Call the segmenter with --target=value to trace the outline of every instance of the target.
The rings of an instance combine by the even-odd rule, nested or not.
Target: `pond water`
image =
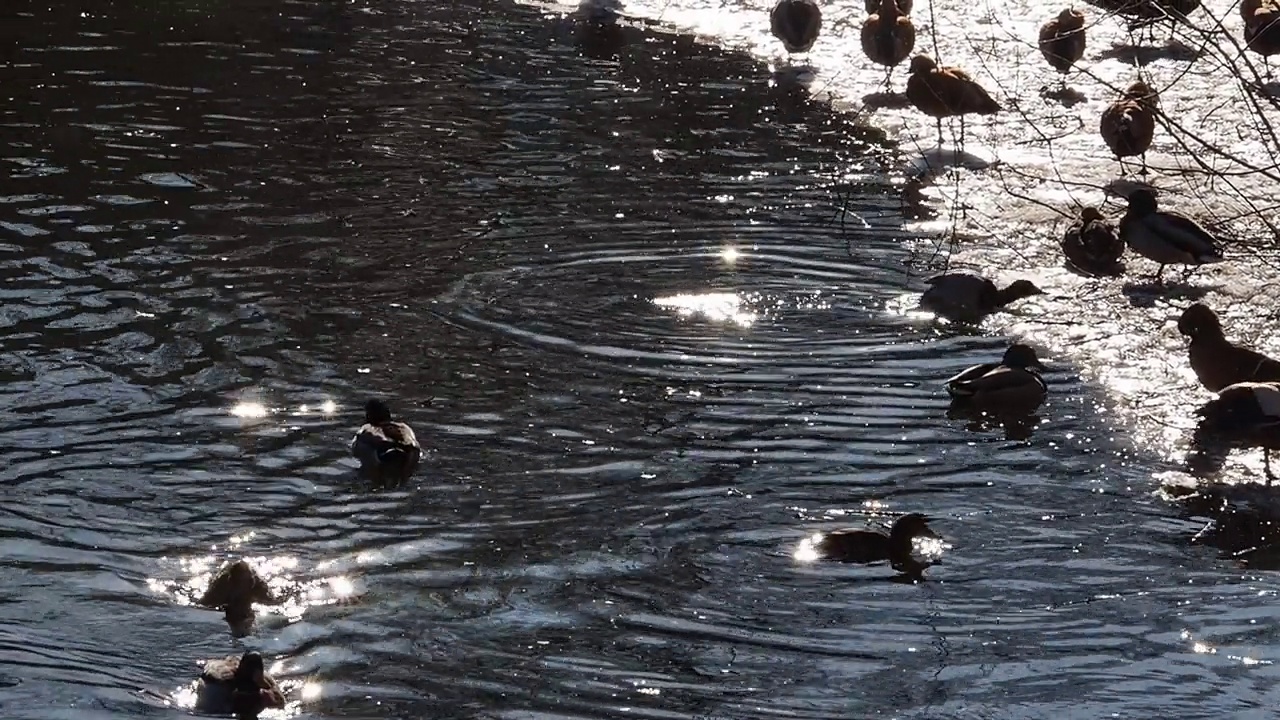
[[[0,493],[0,715],[15,719],[186,717],[196,660],[258,649],[289,691],[289,708],[263,717],[366,718],[820,718],[1265,717],[1277,701],[1275,576],[1188,541],[1203,523],[1154,495],[1153,474],[1169,469],[1168,447],[1141,443],[1105,385],[1082,382],[1070,354],[1045,351],[1051,395],[1028,438],[948,418],[943,381],[963,367],[999,356],[1009,339],[893,310],[929,262],[922,199],[901,189],[902,150],[890,133],[814,98],[792,75],[706,41],[629,24],[602,42],[542,8],[502,2],[70,2],[54,9],[22,0],[0,21],[4,190],[0,194]],[[806,563],[793,555],[806,535],[912,510],[929,514],[950,546],[922,584],[897,582],[888,568]],[[387,396],[430,449],[417,479],[400,489],[374,490],[356,479],[345,446],[369,395]],[[219,613],[191,607],[213,566],[244,555],[299,598],[235,639]]]

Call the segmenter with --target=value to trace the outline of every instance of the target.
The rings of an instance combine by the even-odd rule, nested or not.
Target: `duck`
[[[930,287],[921,295],[920,306],[951,321],[974,323],[979,322],[989,314],[1001,310],[1014,301],[1043,293],[1041,289],[1029,280],[1018,280],[1000,290],[990,279],[966,272],[954,272],[934,276],[925,281]]]
[[[865,54],[873,62],[887,67],[885,86],[889,88],[893,68],[910,56],[914,48],[915,38],[915,29],[911,19],[894,0],[880,0],[878,10],[865,20],[861,32],[861,43]]]
[[[263,658],[259,653],[250,651],[240,656],[232,656],[204,661],[197,691],[197,712],[224,715],[232,714],[243,720],[253,720],[266,708],[281,708],[285,706],[284,697],[275,681],[266,673]]]
[[[1106,219],[1097,207],[1087,206],[1081,209],[1079,216],[1067,229],[1060,243],[1064,255],[1072,267],[1089,274],[1112,276],[1123,274],[1124,269],[1121,259],[1125,246],[1115,225]]]
[[[1196,431],[1197,445],[1214,438],[1235,447],[1261,447],[1264,452],[1264,465],[1267,487],[1276,479],[1270,465],[1270,451],[1280,449],[1280,382],[1239,382],[1221,389],[1217,397],[1204,404],[1197,412],[1201,419]]]
[[[1273,0],[1241,0],[1238,7],[1240,13],[1241,19],[1247,23],[1253,16],[1255,12],[1266,4],[1268,4]]]
[[[823,558],[840,562],[866,564],[888,561],[893,569],[920,578],[925,565],[912,556],[914,538],[918,537],[941,539],[929,526],[929,518],[921,513],[908,513],[897,518],[887,533],[866,529],[843,529],[824,534],[814,544],[814,548]]]
[[[413,431],[407,424],[394,420],[388,406],[382,400],[372,399],[365,404],[365,424],[359,429],[351,443],[351,455],[361,461],[363,472],[379,480],[392,479],[402,482],[411,477],[421,458],[421,447]]]
[[[1210,392],[1220,392],[1226,387],[1245,382],[1280,382],[1280,362],[1261,353],[1232,342],[1226,338],[1221,322],[1216,312],[1203,303],[1194,303],[1183,311],[1177,322],[1178,331],[1190,340],[1188,347],[1189,362],[1200,383]]]
[[[1129,193],[1127,210],[1119,225],[1120,236],[1129,248],[1159,265],[1155,278],[1157,284],[1162,283],[1164,266],[1172,264],[1195,266],[1222,262],[1224,258],[1218,240],[1194,220],[1175,212],[1159,210],[1155,195],[1148,188],[1138,188]]]
[[[1045,370],[1032,347],[1016,342],[1007,349],[1000,362],[975,365],[945,381],[947,392],[957,401],[971,403],[973,407],[1000,412],[1018,413],[1033,410],[1041,404],[1047,395],[1047,386],[1039,373]]]
[[[1247,48],[1263,57],[1269,77],[1271,73],[1269,56],[1280,54],[1280,4],[1272,0],[1266,0],[1257,5],[1245,19],[1243,35]]]
[[[1145,154],[1153,141],[1156,121],[1156,96],[1144,92],[1145,84],[1139,82],[1129,87],[1121,97],[1110,104],[1103,112],[1100,120],[1099,131],[1104,141],[1124,170],[1123,158],[1138,156],[1142,158],[1142,175],[1147,173]]]
[[[225,565],[216,573],[206,590],[196,603],[201,606],[224,610],[227,622],[233,627],[242,627],[253,620],[254,614],[252,608],[252,604],[276,604],[280,601],[274,596],[266,582],[247,561],[240,559]]]
[[[784,46],[789,53],[806,53],[813,47],[820,32],[822,21],[822,12],[816,0],[779,0],[770,13],[772,35],[783,42]]]
[[[916,109],[936,119],[940,146],[942,141],[942,117],[959,116],[961,125],[960,138],[963,147],[964,129],[964,116],[968,114],[990,115],[1000,111],[1001,107],[985,89],[960,68],[947,66],[939,66],[931,56],[921,54],[912,58],[909,67],[909,77],[905,93],[908,100]]]
[[[1046,60],[1060,75],[1064,87],[1065,77],[1075,63],[1083,57],[1086,46],[1086,36],[1084,27],[1085,17],[1083,13],[1072,8],[1065,8],[1058,15],[1041,26],[1038,39],[1039,49]]]

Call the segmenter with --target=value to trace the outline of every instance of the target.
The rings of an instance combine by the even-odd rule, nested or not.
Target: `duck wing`
[[[201,680],[207,683],[215,684],[228,683],[232,681],[240,662],[240,657],[235,655],[222,658],[210,659],[203,661],[203,669],[201,675]]]
[[[947,389],[953,395],[967,395],[972,393],[966,392],[956,393],[957,389],[967,383],[969,383],[994,371],[1001,367],[1000,363],[987,363],[970,367],[950,378],[946,382]]]
[[[420,446],[412,429],[406,423],[394,422],[383,423],[380,428],[384,436],[391,442],[401,446],[415,448]]]
[[[1159,211],[1145,218],[1149,228],[1158,233],[1165,242],[1197,258],[1202,262],[1217,262],[1223,259],[1219,245],[1215,237],[1194,220],[1178,213],[1170,211]]]
[[[850,530],[839,530],[826,534],[816,547],[826,558],[842,562],[871,563],[890,559],[889,536],[874,531],[848,529]]]
[[[1038,384],[1043,390],[1044,382],[1037,374],[1025,369],[998,365],[989,371],[969,378],[956,381],[948,386],[954,396],[966,396],[994,394],[1026,387],[1032,384]]]

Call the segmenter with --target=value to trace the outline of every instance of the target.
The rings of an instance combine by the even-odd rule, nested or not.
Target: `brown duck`
[[[1054,18],[1042,25],[1039,34],[1039,49],[1046,60],[1062,77],[1063,84],[1065,84],[1065,76],[1074,64],[1082,58],[1086,47],[1086,36],[1084,27],[1085,17],[1083,13],[1070,7],[1063,10]]]
[[[252,604],[275,604],[280,601],[272,594],[268,585],[247,561],[241,559],[227,564],[218,571],[197,603],[201,606],[224,610],[227,621],[234,628],[242,628],[249,624],[254,616]]]
[[[818,38],[822,22],[822,13],[816,0],[779,0],[770,13],[772,35],[782,41],[788,53],[804,53],[810,50]]]
[[[1272,0],[1264,0],[1245,17],[1244,38],[1247,48],[1262,56],[1270,74],[1269,56],[1280,54],[1280,4]]]
[[[930,287],[921,295],[920,306],[929,311],[956,322],[978,323],[989,314],[1003,309],[1012,302],[1044,292],[1030,280],[1018,280],[1003,288],[999,288],[989,279],[968,272],[952,272],[931,277],[925,281]]]
[[[1144,83],[1138,82],[1129,87],[1120,98],[1109,105],[1102,114],[1099,128],[1102,138],[1121,165],[1123,171],[1123,157],[1142,156],[1142,174],[1146,173],[1145,153],[1149,148],[1154,138],[1156,97]]]
[[[1244,382],[1280,382],[1280,362],[1263,354],[1227,340],[1217,313],[1203,303],[1194,303],[1183,312],[1178,321],[1178,331],[1190,339],[1188,351],[1191,366],[1202,385],[1211,392],[1218,392],[1231,385]]]
[[[899,0],[896,4],[900,14],[909,15],[913,9],[913,0]],[[881,4],[881,0],[864,0],[865,10],[868,14],[877,12]]]
[[[864,22],[861,32],[861,43],[865,54],[873,62],[887,67],[885,86],[889,87],[893,68],[909,57],[914,48],[915,38],[915,29],[910,17],[905,14],[894,0],[881,0],[877,12],[869,16]]]
[[[247,652],[240,656],[233,656],[205,661],[198,688],[196,708],[198,712],[221,715],[233,715],[243,720],[253,720],[266,708],[281,708],[285,706],[284,697],[275,681],[267,675],[261,655],[255,652]]]
[[[1061,248],[1070,265],[1076,269],[1087,274],[1113,276],[1123,274],[1124,268],[1120,260],[1126,247],[1118,232],[1116,226],[1105,218],[1097,207],[1083,207],[1079,216],[1068,228],[1061,241]]]
[[[942,139],[941,119],[945,117],[959,116],[961,124],[961,146],[964,138],[964,115],[977,114],[987,115],[999,112],[1001,108],[985,89],[959,68],[938,65],[931,57],[921,54],[912,58],[909,68],[910,74],[906,89],[906,97],[915,108],[936,119],[940,146]]]
[[[913,541],[916,537],[935,538],[939,537],[928,525],[929,518],[919,513],[909,513],[898,518],[887,533],[872,530],[858,529],[837,530],[824,535],[814,547],[824,558],[841,562],[868,564],[888,560],[893,569],[919,578],[925,565],[912,556]]]

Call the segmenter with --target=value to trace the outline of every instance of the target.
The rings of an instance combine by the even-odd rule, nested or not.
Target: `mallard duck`
[[[269,586],[249,563],[242,559],[226,564],[215,574],[208,587],[197,603],[202,606],[224,610],[227,621],[234,627],[241,626],[253,618],[252,604],[275,604],[279,602],[272,593]]]
[[[1210,438],[1238,447],[1261,447],[1264,452],[1264,466],[1268,486],[1275,478],[1270,466],[1270,450],[1280,450],[1280,384],[1273,382],[1241,382],[1222,388],[1218,396],[1201,407],[1198,412],[1202,419],[1196,431],[1198,443]]]
[[[365,423],[356,434],[351,444],[351,454],[362,463],[362,471],[380,480],[391,479],[402,482],[408,479],[416,468],[421,458],[421,447],[412,429],[405,423],[393,420],[390,410],[384,402],[375,399],[367,402],[365,408]]]
[[[824,534],[813,546],[824,558],[841,562],[868,564],[887,560],[895,570],[918,577],[925,566],[912,556],[913,540],[918,537],[940,538],[928,525],[929,519],[921,513],[908,513],[897,518],[888,533],[865,529],[846,529]]]
[[[1142,158],[1142,175],[1147,172],[1145,153],[1150,147],[1154,136],[1155,124],[1155,97],[1135,88],[1139,85],[1146,88],[1142,83],[1135,83],[1117,100],[1111,103],[1103,112],[1100,120],[1099,131],[1104,141],[1124,170],[1123,158],[1137,156]]]
[[[909,77],[906,89],[906,97],[915,108],[936,119],[940,146],[942,141],[941,118],[959,115],[961,126],[961,147],[964,139],[964,115],[969,114],[980,114],[987,115],[999,112],[1001,107],[986,90],[961,69],[954,67],[940,66],[929,56],[921,54],[912,58],[909,68]]]
[[[970,273],[955,272],[934,276],[925,281],[930,287],[921,295],[920,306],[932,312],[957,322],[979,322],[989,314],[1001,310],[1010,303],[1020,299],[1043,293],[1035,284],[1027,280],[1017,280],[1001,290],[990,280]]]
[[[822,15],[818,3],[814,0],[779,0],[770,14],[772,34],[782,42],[789,53],[804,53],[809,51],[815,43],[821,29]]]
[[[894,67],[910,56],[914,48],[915,30],[911,18],[901,11],[900,6],[893,0],[881,0],[877,12],[869,16],[864,22],[861,32],[861,43],[865,54],[873,62],[887,67],[885,86],[890,87],[891,74]]]
[[[1195,221],[1176,212],[1159,210],[1155,195],[1145,187],[1132,190],[1128,198],[1128,208],[1119,225],[1120,235],[1130,249],[1159,264],[1155,279],[1158,284],[1163,282],[1163,270],[1166,265],[1175,264],[1195,266],[1222,262],[1224,258],[1216,238]]]
[[[1219,318],[1212,309],[1201,303],[1195,303],[1182,312],[1177,324],[1179,332],[1190,340],[1188,351],[1190,364],[1201,384],[1211,392],[1218,392],[1229,386],[1244,382],[1280,382],[1280,362],[1263,354],[1231,342],[1226,337]]]
[[[962,400],[974,406],[993,411],[1021,412],[1035,409],[1046,397],[1048,388],[1038,372],[1045,369],[1036,356],[1034,349],[1024,344],[1019,343],[1009,346],[1000,363],[990,363],[972,366],[946,381],[947,392],[958,401]]]
[[[1086,45],[1086,36],[1084,27],[1085,17],[1083,13],[1070,7],[1063,10],[1054,18],[1047,22],[1040,28],[1038,42],[1040,51],[1048,63],[1060,74],[1063,86],[1065,86],[1065,77],[1073,65],[1083,57]]]
[[[267,675],[261,655],[256,652],[247,652],[241,656],[232,656],[204,661],[197,696],[197,712],[223,715],[232,714],[241,719],[255,719],[265,708],[282,708],[285,704],[283,695],[275,681]]]
[[[1098,208],[1090,206],[1081,209],[1079,218],[1068,227],[1061,242],[1061,248],[1070,265],[1087,274],[1115,276],[1123,273],[1124,267],[1120,262],[1125,246],[1114,224],[1107,220]]]

